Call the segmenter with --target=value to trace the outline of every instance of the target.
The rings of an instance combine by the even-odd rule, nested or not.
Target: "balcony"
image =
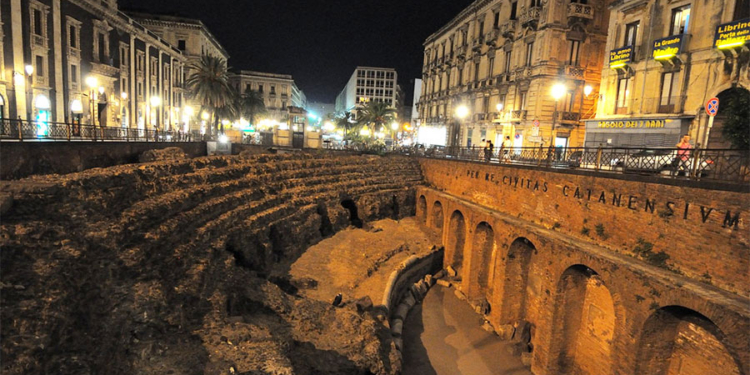
[[[487,113],[475,113],[474,116],[474,121],[486,121],[488,117]]]
[[[570,77],[576,79],[583,79],[584,77],[585,69],[577,66],[568,65],[566,66],[565,67],[565,74]]]
[[[514,38],[517,22],[516,20],[508,20],[508,21],[501,25],[499,30],[500,34],[501,35],[505,38],[510,39]]]
[[[46,37],[45,37],[41,35],[32,34],[32,42],[33,46],[37,46],[44,47],[46,46]]]
[[[557,113],[559,113],[559,120],[562,125],[577,125],[580,119],[580,113],[576,112],[566,112],[562,111]]]
[[[583,20],[592,20],[594,17],[594,11],[591,5],[576,3],[570,3],[568,6],[568,18],[573,18]]]
[[[472,46],[472,50],[476,51],[480,50],[484,42],[484,36],[480,36],[475,39],[474,40]]]
[[[541,7],[533,7],[530,8],[520,16],[520,22],[523,27],[531,27],[536,29],[539,20],[541,15]]]
[[[489,46],[494,46],[497,44],[497,40],[500,34],[498,29],[494,29],[492,30],[486,34],[485,40],[485,44]]]
[[[524,120],[526,119],[527,111],[525,110],[511,110],[510,113],[511,121],[517,121]]]
[[[68,52],[69,58],[80,59],[80,53],[81,53],[80,49],[74,48],[68,48]]]
[[[467,52],[467,48],[466,45],[461,45],[456,48],[456,54],[458,58],[465,58],[466,52]]]

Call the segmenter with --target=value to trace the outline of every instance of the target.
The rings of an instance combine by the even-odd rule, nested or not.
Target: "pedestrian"
[[[488,140],[487,143],[485,157],[487,162],[490,162],[494,151],[494,146],[490,140]]]
[[[679,164],[679,174],[684,175],[686,171],[690,171],[689,165],[689,161],[691,153],[692,146],[690,143],[690,135],[686,134],[682,136],[682,137],[679,143],[676,144],[677,150],[677,159],[676,159]]]
[[[502,144],[501,147],[502,160],[507,161],[511,160],[510,159],[510,148],[512,147],[512,143],[509,136],[506,136],[505,139]]]

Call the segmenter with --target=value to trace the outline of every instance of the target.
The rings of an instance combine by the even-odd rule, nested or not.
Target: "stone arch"
[[[342,200],[341,204],[343,208],[347,209],[350,215],[349,220],[350,224],[358,228],[362,228],[364,223],[360,218],[358,214],[358,209],[356,203],[351,199],[346,199]]]
[[[654,311],[646,321],[641,332],[636,359],[636,374],[671,375],[713,374],[734,375],[741,374],[741,361],[735,353],[731,353],[725,344],[726,336],[709,318],[691,309],[680,306],[667,306]]]
[[[708,140],[708,148],[733,148],[731,142],[724,137],[723,132],[724,124],[728,119],[727,113],[733,108],[744,108],[743,104],[750,100],[750,90],[739,86],[728,88],[720,92],[716,96],[720,102],[719,110],[714,119],[713,127],[709,133]],[[749,127],[745,126],[745,132],[750,131]],[[701,143],[705,140],[701,139],[695,142]]]
[[[442,237],[443,221],[443,208],[441,202],[435,201],[433,204],[432,209],[430,214],[431,216],[431,223],[435,228],[439,229],[439,233]]]
[[[536,252],[536,248],[532,242],[525,238],[519,237],[511,243],[505,262],[505,278],[503,292],[502,318],[505,323],[512,324],[526,319],[526,309],[528,301],[528,281],[531,259],[532,255]]]
[[[489,223],[483,221],[477,225],[473,234],[471,269],[470,273],[471,291],[469,297],[472,299],[485,299],[489,301],[489,289],[492,267],[492,256],[496,248],[493,229]]]
[[[424,195],[420,195],[418,199],[417,208],[418,218],[422,223],[426,223],[427,213],[427,206],[426,199]]]
[[[552,340],[552,360],[551,367],[556,374],[597,375],[612,374],[612,352],[616,318],[613,296],[595,270],[583,265],[574,265],[564,271],[558,284],[555,302],[554,322]]]
[[[447,263],[455,269],[460,277],[463,264],[463,259],[466,237],[466,223],[463,215],[459,210],[455,210],[451,216],[448,231],[448,236],[446,258]]]

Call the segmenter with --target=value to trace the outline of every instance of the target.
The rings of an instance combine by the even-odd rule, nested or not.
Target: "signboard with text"
[[[609,57],[609,64],[611,69],[615,69],[620,68],[625,66],[632,61],[634,46],[627,46],[617,49],[611,50]]]
[[[680,129],[682,122],[680,119],[657,118],[630,118],[628,119],[606,120],[596,120],[586,121],[586,131],[623,132],[644,132],[663,131],[667,129]]]
[[[741,46],[750,41],[750,18],[743,19],[720,25],[717,27],[714,40],[714,47],[720,49],[727,49]]]
[[[676,56],[680,53],[683,39],[683,34],[675,35],[655,40],[653,46],[653,50],[652,55],[654,59],[658,60],[662,60],[669,59]]]

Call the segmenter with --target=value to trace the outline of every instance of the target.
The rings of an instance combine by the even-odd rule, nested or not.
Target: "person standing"
[[[510,148],[512,147],[512,143],[509,136],[506,136],[504,141],[502,142],[501,149],[502,160],[500,161],[509,161],[510,159]]]
[[[690,143],[690,135],[686,134],[682,136],[682,137],[679,143],[676,144],[677,150],[677,160],[679,164],[679,174],[683,175],[687,173],[685,172],[690,170],[689,161],[691,153],[691,149],[694,147]]]
[[[487,140],[486,152],[485,153],[485,158],[487,162],[490,162],[493,155],[494,150],[494,146],[490,140]]]

